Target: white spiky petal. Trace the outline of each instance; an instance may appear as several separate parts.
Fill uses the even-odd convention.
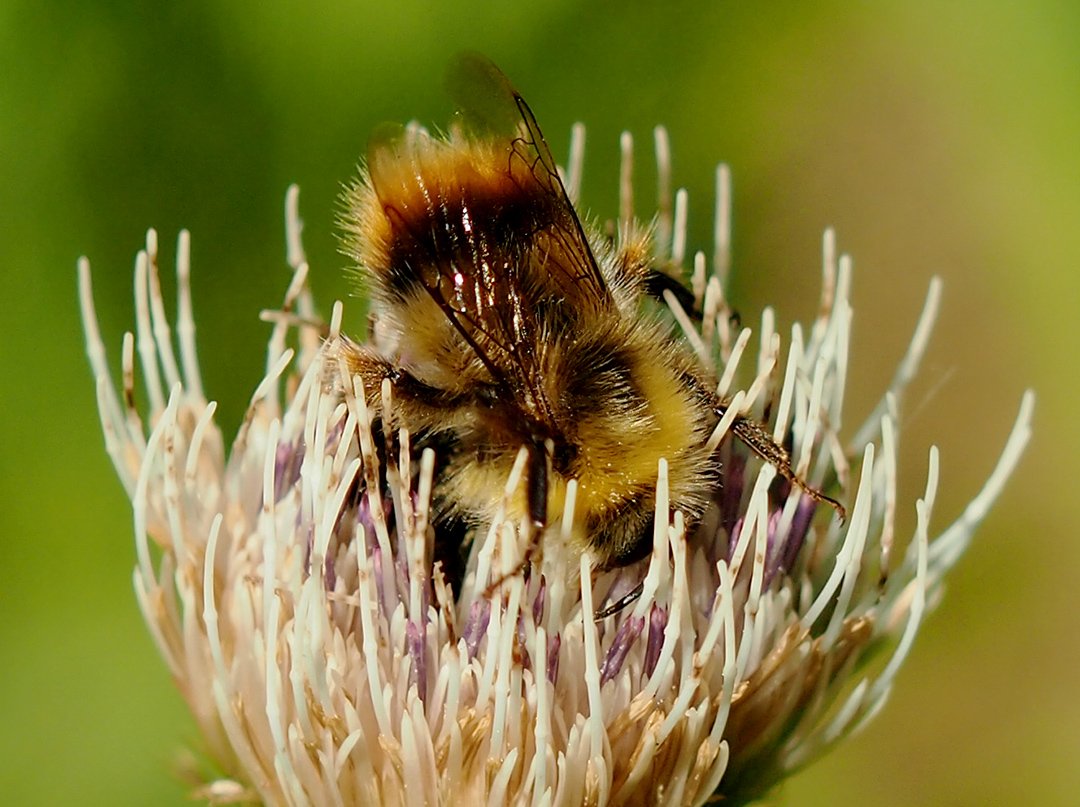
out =
[[[680,514],[667,510],[667,465],[658,467],[656,529],[640,599],[598,624],[593,611],[640,580],[637,568],[593,580],[590,558],[567,549],[574,485],[561,529],[553,526],[530,575],[515,574],[524,552],[518,525],[498,520],[476,543],[456,601],[430,567],[432,455],[410,456],[407,434],[381,470],[361,389],[336,391],[322,381],[332,372],[340,306],[335,307],[329,343],[321,344],[315,329],[289,325],[314,319],[294,188],[287,194],[288,252],[295,274],[269,341],[266,372],[229,451],[200,384],[190,292],[188,234],[179,236],[178,362],[160,290],[155,232],[136,261],[137,328],[122,341],[123,390],[112,383],[93,307],[88,262],[79,261],[81,301],[107,450],[133,503],[138,560],[133,582],[151,634],[204,734],[205,753],[221,774],[198,791],[215,804],[257,799],[267,804],[700,804],[716,792],[732,803],[751,801],[878,712],[943,577],[960,556],[1029,438],[1033,396],[1028,392],[997,470],[960,519],[932,540],[929,527],[938,474],[937,450],[930,451],[925,495],[914,504],[915,528],[900,562],[891,559],[897,511],[895,407],[919,364],[937,309],[940,285],[935,279],[908,354],[883,400],[846,448],[839,440],[851,318],[849,260],[836,258],[833,234],[826,232],[822,305],[810,329],[793,326],[786,351],[766,310],[751,384],[735,389],[751,332],[733,332],[723,292],[729,259],[728,169],[720,168],[712,273],[703,254],[693,256],[691,283],[705,320],[698,326],[670,299],[677,322],[702,360],[713,364],[732,406],[712,439],[727,455],[724,485],[737,494],[735,519],[709,518],[688,541]],[[791,441],[793,465],[812,484],[838,479],[851,517],[812,520],[814,505],[796,491],[778,504],[769,491],[776,469],[747,461],[724,435],[736,411],[760,414],[775,401],[774,437]],[[656,131],[660,178],[657,237],[668,256],[681,264],[685,253],[686,193],[670,198],[667,134]],[[634,219],[629,135],[624,136],[620,224]],[[566,185],[574,198],[580,186],[584,131],[575,127]],[[149,404],[143,415],[134,406],[136,353]],[[860,663],[883,646],[895,648],[877,671]],[[507,483],[508,496],[520,482],[521,462]]]

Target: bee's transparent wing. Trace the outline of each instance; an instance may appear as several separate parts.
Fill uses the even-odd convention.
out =
[[[509,388],[524,410],[552,426],[551,407],[543,392],[542,363],[546,323],[555,313],[568,324],[594,316],[613,302],[539,129],[528,107],[500,71],[481,57],[465,56],[456,64],[449,81],[462,110],[447,144],[411,127],[380,131],[369,147],[368,166],[371,182],[398,239],[391,249],[403,281],[419,282],[486,366],[494,382]]]
[[[583,312],[610,305],[611,297],[588,243],[586,235],[563,184],[555,161],[531,110],[503,73],[487,57],[474,53],[464,53],[453,62],[447,76],[448,89],[458,108],[457,120],[469,135],[505,145],[506,174],[510,180],[542,202],[537,207],[551,220],[544,222],[548,254],[559,257],[545,265],[551,282],[565,298]]]

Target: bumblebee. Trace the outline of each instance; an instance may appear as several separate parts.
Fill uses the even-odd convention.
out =
[[[642,303],[657,276],[648,231],[625,232],[618,245],[581,223],[531,110],[503,74],[485,58],[468,54],[451,69],[450,89],[462,111],[445,136],[433,137],[413,126],[373,137],[362,174],[345,192],[344,252],[356,262],[372,300],[380,337],[376,346],[344,342],[340,350],[347,372],[362,379],[368,406],[378,413],[383,380],[390,379],[394,425],[406,427],[418,443],[439,447],[434,506],[436,522],[473,527],[490,522],[502,502],[505,483],[521,447],[527,451],[525,481],[507,516],[530,521],[537,537],[563,513],[569,480],[577,480],[573,539],[594,558],[598,570],[626,566],[651,551],[658,461],[668,460],[670,503],[692,524],[702,516],[720,481],[718,453],[706,443],[729,404],[715,395],[716,381],[659,317],[649,315]],[[818,500],[840,506],[798,478],[785,451],[759,422],[739,415],[731,431],[786,478]]]

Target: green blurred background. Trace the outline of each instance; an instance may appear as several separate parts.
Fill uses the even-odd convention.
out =
[[[1080,304],[1080,5],[1070,2],[783,3],[759,10],[748,3],[517,4],[327,3],[37,3],[9,0],[0,6],[0,286],[3,308],[0,480],[0,791],[6,804],[185,804],[185,789],[170,774],[176,750],[195,733],[141,622],[130,585],[134,558],[129,505],[104,454],[76,308],[75,259],[90,256],[103,328],[116,366],[121,335],[133,322],[131,263],[149,225],[161,232],[164,267],[171,265],[178,228],[192,230],[194,294],[206,387],[231,433],[261,372],[267,328],[256,315],[279,300],[286,283],[281,210],[286,185],[299,182],[313,285],[324,307],[347,293],[333,225],[340,183],[351,177],[369,131],[382,120],[444,122],[451,109],[440,88],[444,65],[456,50],[480,49],[502,66],[528,98],[559,156],[575,119],[589,124],[584,203],[599,216],[615,214],[617,132],[629,127],[647,149],[656,122],[671,129],[677,183],[690,189],[693,246],[707,247],[714,163],[729,161],[735,181],[735,303],[749,322],[765,303],[775,304],[782,327],[814,314],[822,228],[836,225],[841,248],[854,256],[855,338],[847,412],[851,428],[868,412],[902,354],[932,274],[946,279],[942,317],[920,380],[903,408],[903,528],[909,534],[930,443],[942,448],[942,487],[933,524],[939,530],[958,514],[992,466],[1026,386],[1039,391],[1034,444],[924,630],[887,709],[867,731],[791,781],[775,798],[782,805],[884,805],[1073,804],[1080,795],[1077,494],[1076,350]],[[355,300],[347,313],[354,330],[364,321]]]

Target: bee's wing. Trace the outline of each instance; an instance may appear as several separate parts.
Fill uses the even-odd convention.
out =
[[[464,52],[453,62],[447,76],[447,88],[458,108],[458,120],[474,137],[506,143],[507,174],[512,181],[543,198],[549,217],[550,235],[560,259],[546,265],[550,280],[566,299],[583,311],[609,305],[612,299],[588,243],[585,233],[559,175],[558,167],[530,108],[502,71],[483,55]]]
[[[452,89],[461,107],[466,131],[452,136],[451,145],[440,143],[414,128],[382,133],[369,146],[368,167],[371,182],[396,235],[392,284],[420,283],[487,368],[495,383],[509,387],[524,410],[552,427],[551,406],[545,396],[541,369],[545,321],[540,311],[558,309],[562,318],[587,318],[614,304],[533,115],[502,73],[482,57],[464,56],[451,75]],[[475,95],[475,102],[461,98],[465,89]]]

